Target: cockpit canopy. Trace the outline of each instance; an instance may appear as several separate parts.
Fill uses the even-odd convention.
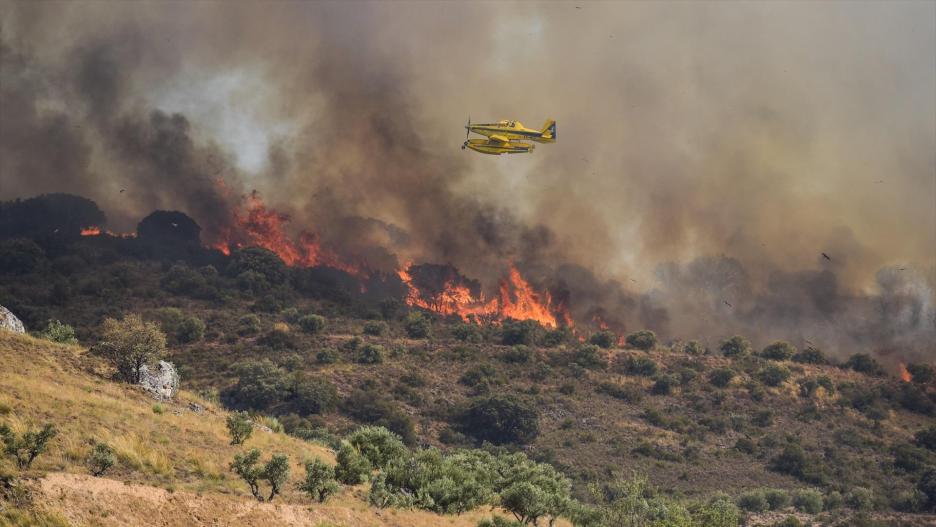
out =
[[[517,126],[517,122],[515,121],[506,120],[502,120],[498,122],[499,127],[500,126],[514,128]]]

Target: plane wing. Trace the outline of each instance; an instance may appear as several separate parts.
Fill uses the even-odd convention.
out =
[[[494,135],[489,136],[489,140],[493,142],[504,144],[508,143],[510,140],[508,137],[501,135],[494,134]]]

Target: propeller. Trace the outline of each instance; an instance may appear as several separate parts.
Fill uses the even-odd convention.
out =
[[[470,116],[469,114],[468,119],[466,126],[466,140],[461,147],[461,149],[465,150],[467,143],[468,145],[468,137],[470,133]]]

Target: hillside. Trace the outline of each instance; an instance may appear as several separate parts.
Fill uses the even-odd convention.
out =
[[[371,509],[361,497],[362,489],[348,488],[327,503],[314,505],[294,488],[302,472],[300,462],[314,456],[334,464],[334,453],[325,447],[278,433],[258,432],[249,440],[249,446],[287,454],[293,466],[291,481],[281,497],[270,503],[258,503],[226,465],[240,448],[232,445],[224,423],[225,411],[184,390],[172,403],[156,403],[140,390],[103,380],[91,372],[98,364],[80,347],[60,345],[0,330],[0,419],[17,430],[49,421],[59,429],[47,452],[39,456],[25,477],[33,494],[30,508],[51,525],[251,525],[379,527],[386,526],[475,525],[483,512],[447,517],[421,511]],[[85,464],[92,440],[108,442],[114,449],[118,462],[106,477],[91,477]],[[0,525],[6,525],[23,512],[14,510],[0,514]]]
[[[170,254],[161,262],[158,247],[123,238],[96,235],[45,251],[24,241],[7,241],[8,279],[0,283],[0,302],[21,317],[34,335],[67,340],[72,329],[83,347],[52,345],[47,340],[3,335],[0,401],[14,430],[54,420],[62,432],[33,468],[53,475],[36,483],[40,504],[52,511],[58,495],[70,520],[90,521],[79,504],[111,502],[82,492],[93,492],[84,463],[92,439],[113,445],[121,463],[105,478],[126,483],[127,498],[112,500],[115,506],[141,499],[134,511],[165,504],[179,520],[192,514],[210,517],[236,503],[246,518],[269,511],[282,521],[329,521],[339,525],[475,525],[489,507],[454,516],[372,507],[368,484],[346,488],[323,505],[311,505],[292,485],[273,505],[256,503],[228,466],[239,448],[230,445],[223,419],[231,409],[244,410],[283,433],[255,433],[249,446],[289,454],[293,480],[302,474],[301,461],[314,456],[334,464],[333,446],[363,425],[380,425],[399,435],[411,450],[433,447],[445,452],[523,453],[531,459],[554,467],[571,482],[571,495],[585,507],[614,508],[623,487],[644,476],[659,498],[696,508],[713,503],[733,503],[744,525],[770,525],[792,515],[819,525],[893,524],[924,525],[933,520],[924,484],[936,461],[925,433],[933,424],[936,395],[932,365],[911,363],[912,381],[889,375],[873,356],[856,349],[850,357],[832,357],[813,347],[799,349],[784,343],[755,348],[741,336],[713,342],[661,341],[652,333],[636,331],[627,336],[587,327],[549,328],[531,320],[469,321],[413,306],[352,276],[329,268],[291,268],[262,248],[220,253]],[[113,371],[99,355],[83,351],[101,342],[104,321],[133,314],[155,323],[168,337],[166,358],[178,366],[184,391],[174,402],[157,404],[138,390],[110,381]],[[102,495],[117,489],[101,479]]]

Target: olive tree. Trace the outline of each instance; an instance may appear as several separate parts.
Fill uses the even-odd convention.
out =
[[[144,322],[139,315],[131,314],[120,320],[109,318],[105,319],[103,324],[101,341],[95,346],[94,350],[106,358],[117,370],[117,376],[126,382],[136,384],[140,382],[140,370],[142,366],[151,364],[157,360],[165,353],[166,345],[166,336],[155,323]]]

